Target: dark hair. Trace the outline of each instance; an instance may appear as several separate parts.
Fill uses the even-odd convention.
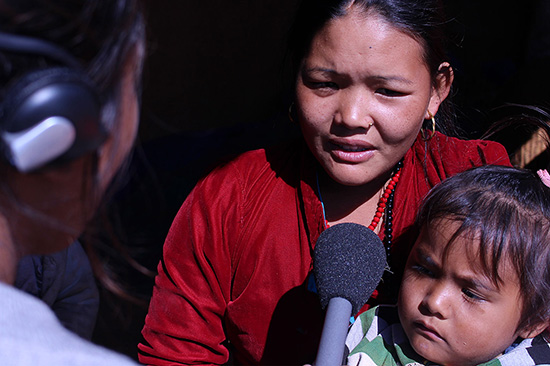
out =
[[[120,90],[121,69],[130,51],[136,46],[144,47],[145,34],[141,8],[139,0],[5,0],[0,11],[0,31],[35,38],[53,43],[70,54],[81,63],[83,69],[94,83],[97,90],[103,99],[102,122],[109,131],[115,122]],[[9,85],[10,81],[29,71],[56,65],[58,61],[45,57],[5,52],[0,52],[0,86]]]
[[[123,68],[132,52],[136,52],[136,81],[139,82],[144,55],[145,41],[145,28],[141,0],[3,0],[0,9],[0,32],[35,38],[47,42],[68,53],[79,62],[82,69],[90,78],[102,100],[101,121],[108,132],[116,124],[122,95]],[[0,97],[13,80],[28,72],[59,65],[59,61],[43,55],[6,52],[0,51]],[[97,233],[93,232],[86,232],[83,243],[90,257],[95,273],[106,288],[122,296],[126,296],[124,290],[112,279],[106,264],[99,259]],[[11,196],[9,186],[2,181],[0,187],[25,214],[50,225],[64,229],[64,223],[52,221],[24,203]],[[109,231],[109,244],[121,249],[119,241]],[[95,172],[97,159],[93,159],[84,170]],[[110,184],[110,194],[116,185]],[[93,187],[96,182],[85,182]],[[91,187],[81,187],[85,190]]]
[[[440,0],[303,0],[299,7],[290,33],[288,46],[292,65],[292,75],[296,76],[302,61],[309,51],[313,38],[329,21],[347,15],[351,8],[360,9],[363,13],[373,12],[383,17],[386,21],[414,38],[424,47],[424,59],[432,77],[432,81],[434,84],[437,74],[448,70],[439,70],[439,66],[446,60],[445,48],[447,43],[444,29],[445,19],[442,6]],[[438,128],[444,133],[453,135],[457,134],[450,102],[448,98],[441,104],[438,114]]]
[[[511,167],[489,165],[468,170],[449,178],[433,188],[424,202],[417,217],[416,226],[428,228],[435,220],[446,219],[459,222],[460,226],[452,237],[446,251],[457,236],[466,235],[479,239],[479,253],[484,273],[498,286],[502,281],[499,272],[502,259],[509,260],[518,276],[523,305],[518,329],[529,328],[550,320],[550,307],[547,302],[550,297],[550,188],[544,185],[539,177],[531,171]]]

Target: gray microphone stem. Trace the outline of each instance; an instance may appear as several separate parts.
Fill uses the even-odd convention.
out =
[[[352,304],[346,299],[339,297],[334,297],[329,300],[321,338],[316,359],[314,365],[317,366],[341,366],[344,360],[345,342],[348,331],[350,318],[352,314]]]

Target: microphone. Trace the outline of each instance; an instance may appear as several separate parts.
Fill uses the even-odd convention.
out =
[[[373,231],[362,225],[351,223],[343,223],[332,226],[321,233],[314,250],[314,276],[321,304],[323,309],[328,306],[318,351],[314,366],[341,366],[344,358],[345,342],[349,325],[350,317],[358,312],[371,296],[381,279],[387,264],[385,250],[381,240]]]

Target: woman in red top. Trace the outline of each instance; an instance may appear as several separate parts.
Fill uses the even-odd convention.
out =
[[[317,297],[311,287],[312,251],[319,235],[327,226],[343,222],[353,222],[369,226],[384,239],[392,272],[385,278],[376,295],[378,301],[393,302],[400,274],[415,234],[410,231],[419,203],[431,187],[452,174],[486,163],[510,164],[505,149],[496,143],[458,140],[435,131],[436,115],[438,128],[444,131],[450,126],[445,104],[453,79],[453,72],[442,51],[440,10],[435,0],[389,0],[371,1],[305,0],[298,12],[291,45],[297,73],[294,104],[290,116],[301,125],[304,140],[289,145],[246,153],[214,171],[197,185],[178,213],[167,237],[152,300],[143,331],[144,341],[139,346],[141,362],[154,365],[239,363],[246,364],[310,364],[315,357],[323,316]]]

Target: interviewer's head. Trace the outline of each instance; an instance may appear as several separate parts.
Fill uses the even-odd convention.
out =
[[[138,0],[0,0],[0,107],[0,131],[3,150],[0,159],[0,261],[8,255],[16,258],[25,254],[50,252],[61,249],[72,242],[82,231],[85,224],[93,214],[107,187],[128,156],[136,135],[139,117],[139,88],[142,62],[144,55],[144,28]],[[51,136],[46,133],[50,127],[54,131]]]

